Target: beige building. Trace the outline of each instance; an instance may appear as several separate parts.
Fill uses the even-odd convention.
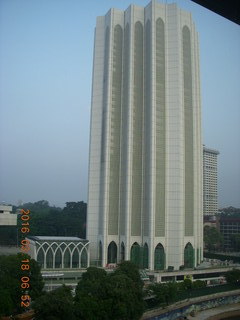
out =
[[[106,15],[97,18],[95,38],[90,146],[87,238],[90,242],[91,259],[99,265],[113,264],[123,260],[132,260],[141,267],[156,270],[171,268],[177,269],[181,266],[195,267],[203,258],[202,217],[202,160],[201,115],[198,35],[190,13],[182,10],[175,4],[169,4],[152,1],[144,8],[132,5],[125,11],[111,8]]]
[[[206,148],[204,145],[203,150],[203,209],[204,215],[216,215],[218,211],[218,193],[217,180],[218,176],[217,159],[218,154],[219,156],[219,151],[212,149]]]
[[[17,225],[17,214],[12,214],[12,206],[6,205],[0,205],[0,225],[3,226],[10,226]]]

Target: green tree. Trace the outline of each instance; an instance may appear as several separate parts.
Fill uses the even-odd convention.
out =
[[[0,244],[3,245],[17,245],[17,226],[0,226]]]
[[[28,290],[28,295],[32,298],[30,299],[34,299],[42,294],[42,290],[44,285],[40,271],[40,268],[35,260],[31,259],[29,255],[20,253],[16,255],[4,256],[0,256],[0,293],[6,292],[6,296],[4,298],[7,302],[7,309],[0,309],[0,314],[5,312],[5,315],[16,312],[21,312],[24,310],[21,306],[21,295],[25,294],[26,290]],[[29,288],[21,288],[21,280],[22,276],[29,277]],[[24,263],[21,261],[28,259],[29,270],[22,270],[21,267]],[[1,304],[0,308],[2,308]],[[0,297],[3,298],[3,296]]]
[[[10,290],[5,288],[5,289],[0,286],[0,317],[6,315],[10,315],[14,309],[14,305],[12,300]]]
[[[192,285],[193,289],[197,289],[206,287],[206,282],[202,280],[197,280],[193,282]]]
[[[240,208],[236,208],[231,206],[230,207],[224,208],[219,210],[219,215],[222,216],[229,216],[240,217]]]
[[[105,270],[94,267],[89,267],[86,273],[84,273],[76,288],[75,305],[75,313],[78,319],[106,319],[108,309],[106,305],[103,300],[106,299],[106,290],[105,286],[106,284],[107,274]]]
[[[73,298],[71,293],[71,289],[63,284],[63,286],[50,292],[43,295],[34,301],[33,308],[35,312],[35,316],[34,319],[39,320],[75,320],[74,311]]]
[[[80,236],[80,238],[86,238],[86,226],[87,208],[87,204],[82,201],[78,202],[66,202],[66,206],[64,207],[63,212],[65,216],[69,221],[69,218],[71,222],[70,224],[68,223],[69,232],[71,232],[74,236],[74,234]]]
[[[221,244],[223,239],[221,234],[220,233],[215,227],[205,226],[204,229],[204,242],[206,247],[209,251],[213,251],[220,247]]]
[[[31,227],[30,230],[29,235],[62,236],[76,236],[82,238],[86,238],[86,218],[87,204],[82,201],[80,202],[67,202],[66,206],[63,210],[60,208],[55,207],[51,207],[47,200],[43,200],[33,203],[27,203],[22,206],[30,210],[30,223]],[[20,230],[22,222],[20,214],[18,220],[18,227]]]
[[[181,282],[182,286],[184,289],[184,290],[188,290],[192,289],[193,285],[193,283],[191,279],[185,279],[183,280],[185,281]]]
[[[175,300],[177,294],[178,288],[178,284],[174,282],[169,282],[165,283],[159,283],[153,284],[149,286],[150,293],[155,296],[156,303],[159,304],[167,305]]]
[[[235,284],[240,282],[240,270],[238,269],[234,269],[230,271],[228,271],[225,275],[225,276],[227,283],[231,284]]]
[[[142,289],[144,284],[142,280],[140,275],[139,270],[135,264],[133,262],[129,261],[124,261],[119,264],[118,265],[116,271],[115,269],[115,274],[117,275],[121,274],[125,274],[128,278],[132,279],[133,283],[140,289]]]
[[[77,319],[90,320],[101,320],[105,319],[108,320],[113,319],[118,320],[130,320],[139,319],[142,314],[144,309],[144,305],[142,293],[142,284],[140,287],[141,280],[139,274],[135,274],[135,270],[131,268],[133,264],[129,264],[129,270],[130,278],[128,275],[126,264],[122,268],[122,273],[119,268],[111,274],[107,274],[105,270],[92,267],[88,268],[86,273],[84,273],[76,288],[75,305],[75,314]]]
[[[111,311],[109,319],[113,319],[120,320],[124,319],[135,320],[139,319],[143,313],[144,309],[144,305],[142,297],[142,292],[138,288],[131,278],[127,277],[127,275],[123,274],[117,274],[113,273],[113,275],[110,275],[107,285],[107,294],[111,303]]]

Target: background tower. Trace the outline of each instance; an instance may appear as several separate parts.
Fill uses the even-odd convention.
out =
[[[212,149],[206,148],[204,145],[203,150],[203,211],[204,215],[216,215],[218,211],[218,196],[217,179],[218,175],[217,164],[217,156],[219,155],[219,151]]]
[[[126,11],[112,9],[104,16],[98,17],[95,34],[90,149],[87,237],[90,241],[91,259],[103,265],[130,259],[141,267],[153,269],[162,269],[172,266],[177,269],[182,265],[193,268],[202,258],[202,155],[198,36],[190,13],[181,10],[174,4],[162,4],[152,0],[145,8],[131,5]]]

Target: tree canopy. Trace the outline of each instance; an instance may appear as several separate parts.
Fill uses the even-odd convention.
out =
[[[0,315],[8,315],[12,313],[18,312],[22,312],[24,310],[21,306],[21,297],[24,293],[25,289],[21,287],[21,277],[29,277],[29,283],[28,294],[33,300],[42,294],[42,290],[44,285],[40,271],[40,268],[36,261],[30,258],[30,255],[20,253],[16,255],[4,256],[0,256],[0,295],[1,299],[0,306]],[[23,259],[25,262],[27,258],[29,261],[29,270],[22,270],[21,268]]]
[[[34,319],[39,320],[75,320],[74,311],[73,298],[71,293],[71,289],[64,285],[63,286],[45,294],[40,297],[33,303],[33,307],[35,311],[35,315]]]
[[[228,271],[225,275],[225,276],[227,283],[233,284],[240,283],[240,270],[238,269],[234,269],[230,271]]]
[[[223,238],[219,231],[214,227],[206,226],[204,228],[204,241],[206,248],[210,251],[211,251],[215,250],[219,248],[223,240]]]
[[[219,209],[218,215],[223,216],[240,217],[240,208],[236,208],[231,206],[230,207]]]
[[[106,320],[110,319],[119,320],[136,320],[140,318],[144,310],[144,306],[142,290],[142,284],[139,273],[135,265],[130,262],[127,262],[118,266],[117,270],[109,274],[107,274],[105,270],[93,267],[88,268],[86,273],[82,277],[77,286],[75,300],[75,311],[77,319]]]
[[[43,200],[33,203],[25,203],[22,207],[30,210],[30,223],[31,227],[28,235],[40,236],[76,236],[85,239],[86,237],[86,222],[87,204],[82,201],[80,202],[67,202],[65,207],[63,209],[55,207],[51,207],[47,200]],[[19,214],[18,221],[18,226],[20,229],[22,221]]]

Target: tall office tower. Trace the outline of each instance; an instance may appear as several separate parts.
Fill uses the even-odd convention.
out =
[[[158,270],[180,266],[193,267],[202,260],[202,170],[201,114],[200,95],[198,36],[190,13],[181,10],[174,4],[164,4],[152,1],[145,8],[132,5],[125,11],[112,9],[104,16],[98,17],[95,34],[90,149],[87,237],[90,241],[91,259],[103,266],[125,260],[131,260],[141,267]]]
[[[211,149],[209,149],[204,146],[203,149],[203,211],[204,215],[214,215],[217,213],[218,209],[218,202],[217,181],[217,157],[219,153],[219,151]]]

